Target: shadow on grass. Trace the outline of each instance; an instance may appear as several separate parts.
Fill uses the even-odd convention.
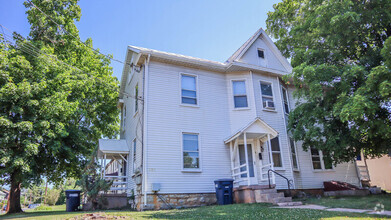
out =
[[[275,220],[292,219],[344,219],[355,218],[355,219],[386,218],[381,216],[355,213],[348,213],[303,209],[284,209],[272,207],[267,204],[234,204],[236,205],[214,206],[208,206],[196,208],[182,209],[138,212],[134,211],[124,210],[119,211],[114,210],[106,211],[99,210],[94,212],[103,212],[108,215],[113,216],[125,216],[132,219],[222,219],[226,220],[233,219],[277,219]],[[92,212],[76,212],[54,211],[49,211],[45,212],[34,212],[19,214],[15,214],[0,216],[0,219],[19,219],[23,218],[40,219],[64,219],[82,215],[86,213],[94,213]]]

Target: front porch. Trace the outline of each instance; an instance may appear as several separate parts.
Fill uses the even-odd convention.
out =
[[[120,140],[100,139],[99,142],[98,158],[101,166],[101,177],[107,180],[113,180],[113,183],[110,189],[107,193],[112,194],[129,194],[128,179],[128,167],[129,149],[127,145],[125,140]]]
[[[276,138],[279,133],[259,118],[256,119],[240,130],[232,135],[224,141],[230,148],[231,173],[234,180],[234,187],[236,188],[242,186],[264,186],[275,185],[275,176],[273,172],[268,175],[268,170],[274,170],[273,158],[271,144],[271,139]]]

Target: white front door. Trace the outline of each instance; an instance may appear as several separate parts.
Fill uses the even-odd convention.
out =
[[[250,183],[251,185],[258,184],[258,182],[256,176],[257,170],[256,170],[254,153],[253,149],[252,144],[247,144],[247,151],[248,155],[249,169]],[[242,165],[246,163],[245,152],[244,145],[242,144],[240,144],[238,145],[239,149],[239,157],[240,165]],[[239,183],[241,184],[239,185],[247,185],[247,181],[243,181]],[[240,172],[246,171],[246,167],[242,167],[240,170]],[[247,174],[241,174],[240,178],[246,178]]]

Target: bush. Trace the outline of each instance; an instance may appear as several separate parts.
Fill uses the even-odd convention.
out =
[[[45,205],[42,205],[37,207],[33,210],[38,211],[51,211],[52,209],[53,208]]]
[[[46,197],[46,203],[49,205],[55,205],[60,196],[61,190],[57,189],[48,189]]]

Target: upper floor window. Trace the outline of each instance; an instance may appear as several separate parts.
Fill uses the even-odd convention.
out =
[[[313,168],[315,170],[326,170],[333,169],[333,167],[331,163],[325,163],[323,159],[323,156],[322,151],[318,150],[319,149],[313,148],[311,146],[310,152],[311,150],[311,156]]]
[[[277,136],[270,141],[271,143],[272,156],[274,167],[282,167],[282,163],[281,150],[279,144],[279,139]]]
[[[134,108],[135,112],[134,110],[135,114],[138,110],[138,94],[139,96],[138,91],[138,84],[136,84],[134,91],[135,95],[134,99],[135,101],[134,106],[135,106]]]
[[[258,54],[258,57],[261,58],[265,58],[265,54],[263,49],[259,49],[257,50]]]
[[[127,115],[126,109],[126,105],[124,105],[122,109],[122,113],[123,117],[122,116],[123,124],[123,128],[121,129],[125,130],[126,124],[126,113]]]
[[[234,103],[234,107],[237,108],[243,108],[248,107],[247,97],[246,92],[246,85],[244,80],[240,80],[242,81],[233,81],[233,87]]]
[[[187,133],[183,133],[182,135],[183,143],[182,142],[183,150],[183,168],[186,169],[199,169],[200,167],[199,152],[199,147],[198,134]]]
[[[181,102],[182,104],[186,104],[197,105],[197,93],[196,76],[186,75],[182,74],[181,77]]]
[[[290,110],[288,100],[288,95],[287,88],[286,90],[283,86],[282,89],[282,95],[284,110],[286,114],[289,114]]]
[[[291,150],[292,161],[292,165],[294,169],[298,170],[298,165],[297,156],[295,144],[294,140],[290,137],[289,138]]]
[[[275,110],[274,100],[273,99],[272,84],[267,82],[260,82],[261,92],[262,98],[263,108],[273,110]]]
[[[135,138],[133,141],[133,159],[132,157],[133,166],[132,164],[133,173],[135,173],[136,169],[136,156],[137,142]]]

